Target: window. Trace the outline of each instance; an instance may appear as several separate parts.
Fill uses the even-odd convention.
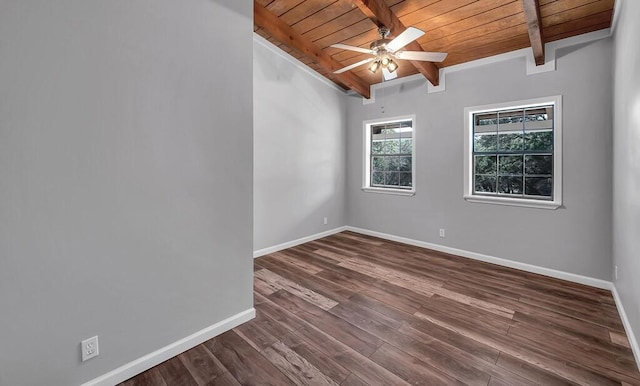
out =
[[[365,139],[364,182],[363,191],[378,192],[405,195],[411,195],[415,194],[414,147],[414,116],[382,120],[364,122]]]
[[[465,200],[472,202],[480,202],[554,209],[561,205],[561,96],[487,106],[472,107],[465,110]]]

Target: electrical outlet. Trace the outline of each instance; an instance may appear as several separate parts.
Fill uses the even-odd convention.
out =
[[[618,267],[619,266],[615,265],[614,270],[614,276],[615,280],[618,280]]]
[[[324,225],[327,225],[328,223],[328,218],[326,217],[324,217],[323,221]]]
[[[445,230],[444,228],[440,228],[439,231],[439,237],[444,238],[445,236]]]
[[[83,362],[99,355],[98,336],[94,336],[94,337],[81,341],[81,348],[82,360]]]

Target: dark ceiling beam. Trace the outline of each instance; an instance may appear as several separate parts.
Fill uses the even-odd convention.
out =
[[[330,73],[343,67],[343,65],[335,60],[310,40],[302,35],[254,0],[254,24],[264,29],[268,34],[288,47],[295,49],[315,62]],[[370,85],[361,78],[349,71],[339,74],[334,74],[340,81],[359,94],[368,99],[370,98]]]
[[[406,28],[396,15],[395,15],[383,0],[353,0],[353,2],[360,10],[378,26],[386,26],[390,31],[392,36],[397,36],[405,30]],[[433,62],[419,61],[410,61],[420,73],[421,73],[436,87],[439,83],[439,68]],[[417,51],[424,51],[418,42],[414,41],[406,46],[406,50]]]
[[[541,65],[545,63],[545,58],[544,45],[540,13],[539,0],[523,0],[523,6],[529,37],[536,65]]]

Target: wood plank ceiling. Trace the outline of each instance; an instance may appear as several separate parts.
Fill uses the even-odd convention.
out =
[[[435,86],[438,82],[438,69],[531,46],[537,64],[544,64],[544,43],[610,27],[615,0],[254,0],[254,28],[255,32],[344,89],[350,89],[369,98],[369,86],[382,82],[381,72],[371,73],[366,64],[339,75],[333,74],[335,70],[370,57],[370,55],[329,47],[337,43],[369,48],[370,43],[378,38],[377,27],[383,25],[391,29],[391,38],[401,33],[406,27],[412,26],[427,32],[407,49],[449,53],[443,63],[399,61],[398,78],[421,73]]]

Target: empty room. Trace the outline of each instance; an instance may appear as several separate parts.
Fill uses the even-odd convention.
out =
[[[640,385],[640,284],[640,125],[640,1],[629,0],[0,0],[0,386],[275,385]]]

